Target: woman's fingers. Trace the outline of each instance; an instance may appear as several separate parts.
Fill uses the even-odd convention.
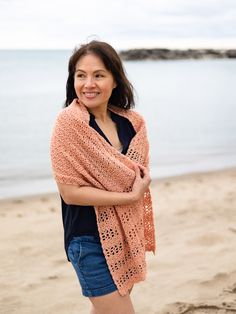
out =
[[[137,162],[137,166],[139,166],[141,168],[146,168],[144,166],[138,163]]]
[[[148,168],[143,166],[139,164],[138,165],[138,166],[141,172],[141,178],[144,178],[148,181],[146,182],[151,182],[151,178],[150,175],[149,170]]]
[[[145,167],[139,164],[138,165],[138,166],[143,174],[145,175],[148,174],[148,169]]]
[[[142,178],[146,175],[146,170],[145,170],[146,168],[139,164],[135,164],[135,167],[136,177],[137,175]]]
[[[135,170],[136,178],[139,177],[140,179],[141,176],[140,169],[136,163],[135,165]]]

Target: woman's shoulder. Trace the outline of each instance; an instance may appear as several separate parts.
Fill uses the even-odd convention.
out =
[[[111,109],[112,112],[116,113],[121,116],[129,119],[130,118],[135,119],[141,121],[145,120],[144,119],[141,113],[140,114],[137,110],[133,109],[125,109],[113,106],[110,106],[109,109]]]
[[[143,121],[144,119],[141,113],[133,109],[130,109],[131,113],[134,117]]]
[[[69,106],[61,108],[61,109],[57,114],[56,121],[67,122],[65,121],[69,122],[81,120],[84,118],[83,115],[83,111],[78,104],[77,105],[75,101],[73,101]]]

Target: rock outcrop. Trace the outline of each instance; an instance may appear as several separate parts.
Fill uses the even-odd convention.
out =
[[[236,58],[236,49],[217,49],[219,50],[211,49],[188,49],[186,50],[174,49],[156,48],[150,49],[141,48],[139,49],[132,49],[119,52],[120,56],[123,60],[143,60],[147,59],[154,60],[167,60],[190,59],[206,59],[227,58]]]

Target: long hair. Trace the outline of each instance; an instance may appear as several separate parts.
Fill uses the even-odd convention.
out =
[[[79,48],[75,48],[73,53],[69,60],[68,69],[68,76],[66,86],[66,100],[64,106],[65,107],[69,106],[72,101],[77,97],[74,87],[74,78],[76,65],[80,58],[88,54],[93,54],[97,56],[101,59],[104,64],[105,68],[112,73],[114,79],[117,85],[113,90],[108,102],[110,104],[127,110],[135,106],[134,99],[133,91],[133,87],[127,78],[120,57],[112,46],[105,42],[94,40],[86,44],[82,44]]]

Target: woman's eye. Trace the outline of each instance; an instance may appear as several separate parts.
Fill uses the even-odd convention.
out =
[[[84,74],[77,74],[77,77],[80,78],[84,78]]]
[[[105,76],[101,74],[97,74],[96,76],[97,78],[101,78]]]

